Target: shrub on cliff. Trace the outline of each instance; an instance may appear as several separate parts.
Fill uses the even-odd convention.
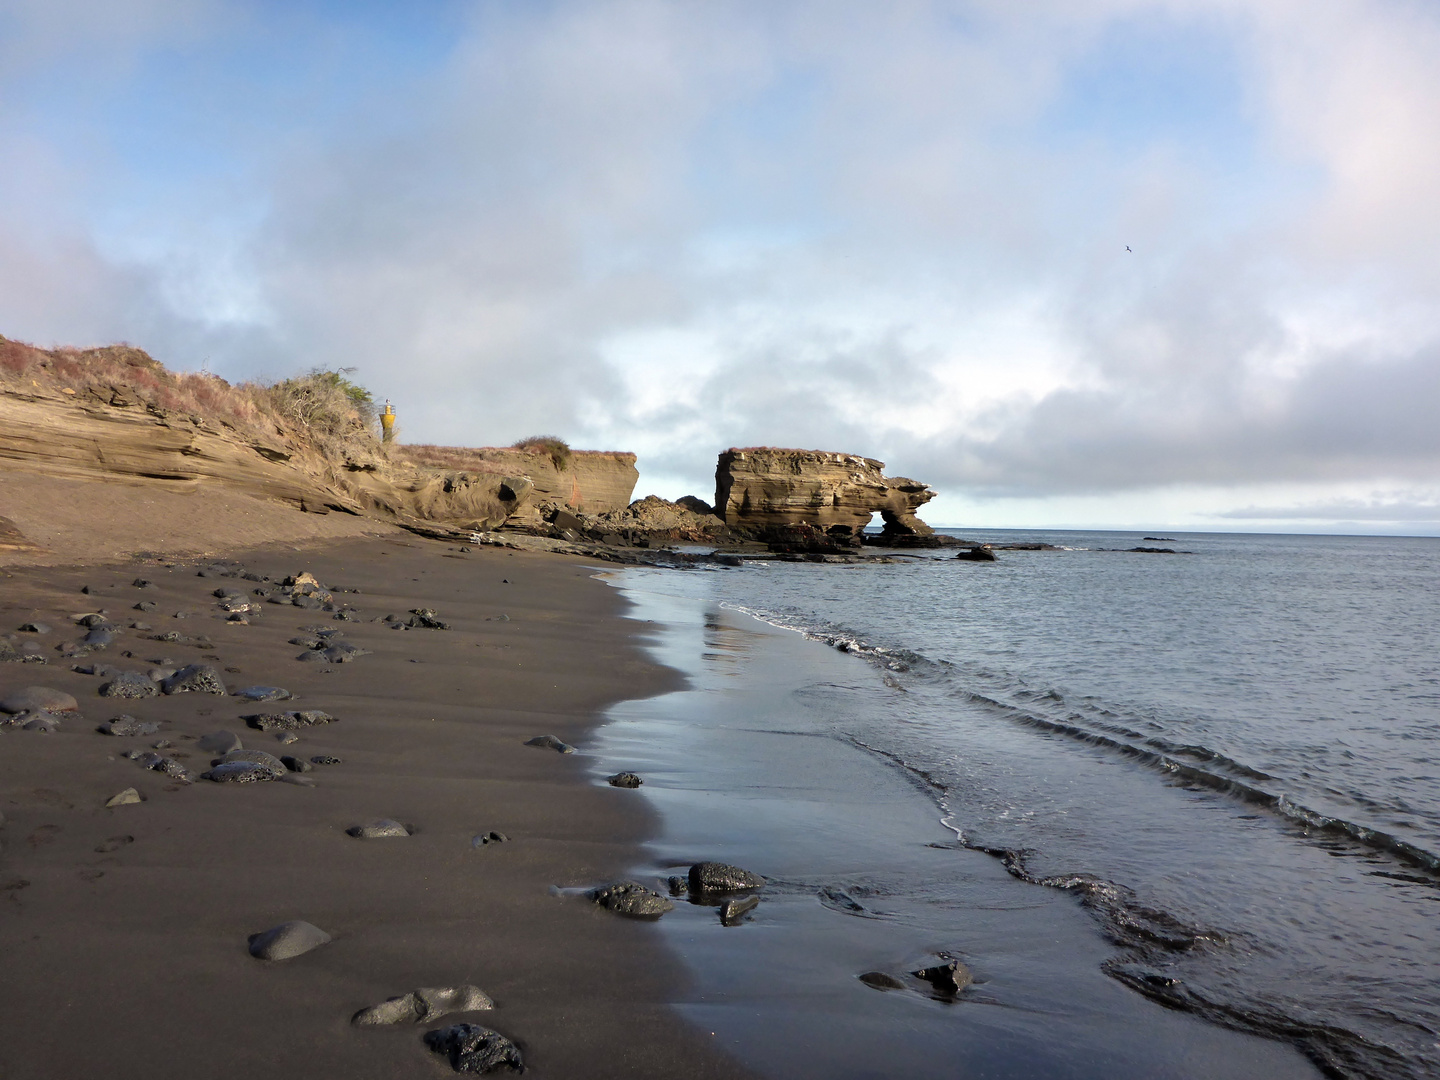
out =
[[[307,431],[317,443],[370,433],[378,418],[373,396],[368,390],[347,378],[355,369],[328,370],[317,368],[304,375],[278,382],[263,389],[278,414]]]
[[[549,456],[556,469],[562,471],[567,468],[573,452],[565,441],[554,435],[538,435],[528,437],[512,444],[512,448],[532,453],[543,453]]]

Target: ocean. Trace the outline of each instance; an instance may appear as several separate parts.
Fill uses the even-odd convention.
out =
[[[775,883],[748,940],[682,917],[668,933],[696,974],[693,1016],[763,1073],[818,1059],[794,1045],[808,1018],[819,1032],[838,1015],[857,1025],[856,1045],[832,1038],[831,1076],[894,1075],[880,1062],[944,1052],[957,1070],[933,1075],[1259,1076],[1266,1045],[1294,1047],[1326,1075],[1382,1078],[1440,1077],[1440,540],[1408,538],[1171,534],[1159,541],[1128,533],[965,531],[967,539],[1051,545],[1051,550],[1001,550],[995,563],[960,561],[943,551],[917,553],[888,566],[750,562],[736,570],[682,572],[630,568],[610,577],[632,600],[657,658],[687,673],[687,691],[615,707],[601,745],[604,767],[635,762],[649,769],[645,791],[666,823],[652,849],[654,874],[717,851],[764,861]],[[802,979],[795,995],[744,983],[744,956],[789,949],[801,968],[921,964],[929,954],[961,956],[978,974],[969,1012],[849,985],[825,1005]],[[1027,953],[1034,935],[1052,935],[1043,958]],[[1026,1040],[1061,1048],[1053,1061]]]

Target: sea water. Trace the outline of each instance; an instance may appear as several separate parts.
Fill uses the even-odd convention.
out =
[[[1226,1027],[1290,1041],[1335,1076],[1402,1077],[1440,1076],[1440,541],[1427,539],[1174,534],[1164,541],[1111,533],[1004,533],[976,537],[1001,543],[1045,543],[1051,550],[1001,550],[994,564],[955,560],[948,551],[919,552],[886,565],[751,562],[737,570],[709,572],[625,571],[621,581],[632,594],[682,598],[797,632],[853,657],[872,677],[810,687],[805,710],[833,725],[833,734],[920,779],[942,824],[967,847],[986,852],[1027,887],[1070,897],[1102,929],[1110,948],[1095,964],[1115,985]],[[1139,546],[1172,548],[1174,553],[1130,551]]]

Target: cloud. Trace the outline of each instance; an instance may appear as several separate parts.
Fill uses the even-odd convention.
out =
[[[766,442],[862,451],[940,487],[991,498],[1125,497],[1159,487],[1422,481],[1435,474],[1440,448],[1424,412],[1440,387],[1440,152],[1430,132],[1440,97],[1440,14],[1409,0],[1338,0],[1320,12],[1295,0],[1116,0],[1102,4],[949,2],[672,5],[649,0],[459,5],[366,27],[364,11],[154,3],[137,4],[112,50],[30,5],[13,6],[39,60],[11,76],[0,131],[34,166],[0,182],[0,316],[5,334],[51,340],[129,338],[172,362],[241,376],[323,365],[360,367],[360,378],[400,407],[408,438],[459,443],[501,442],[552,429],[579,443],[638,450],[645,473],[703,494],[720,448]],[[128,111],[102,108],[101,85],[60,94],[49,80],[61,56],[99,51]]]

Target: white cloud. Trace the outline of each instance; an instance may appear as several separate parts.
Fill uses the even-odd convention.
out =
[[[1231,511],[1264,484],[1414,483],[1434,474],[1440,452],[1425,410],[1440,384],[1440,147],[1431,130],[1440,100],[1440,13],[1409,0],[1341,0],[1320,10],[1291,0],[1122,0],[1102,5],[959,2],[681,5],[617,0],[520,6],[480,3],[433,66],[297,98],[289,115],[258,116],[240,147],[236,186],[123,213],[144,175],[99,182],[105,154],[76,158],[45,109],[7,108],[0,133],[25,133],[43,185],[0,180],[13,212],[0,214],[0,284],[2,332],[45,339],[129,337],[174,362],[212,352],[229,375],[343,364],[398,406],[415,441],[504,442],[540,430],[641,453],[644,473],[705,495],[717,450],[760,441],[870,453],[989,514],[1082,500],[1095,522],[1151,501],[1181,511],[1172,491],[1232,492]],[[115,48],[133,66],[157,63],[149,45],[202,54],[236,78],[217,25],[257,32],[253,10],[154,2]],[[68,45],[26,6],[39,56],[95,46],[94,36]],[[1148,49],[1204,84],[1177,88],[1143,64]]]

